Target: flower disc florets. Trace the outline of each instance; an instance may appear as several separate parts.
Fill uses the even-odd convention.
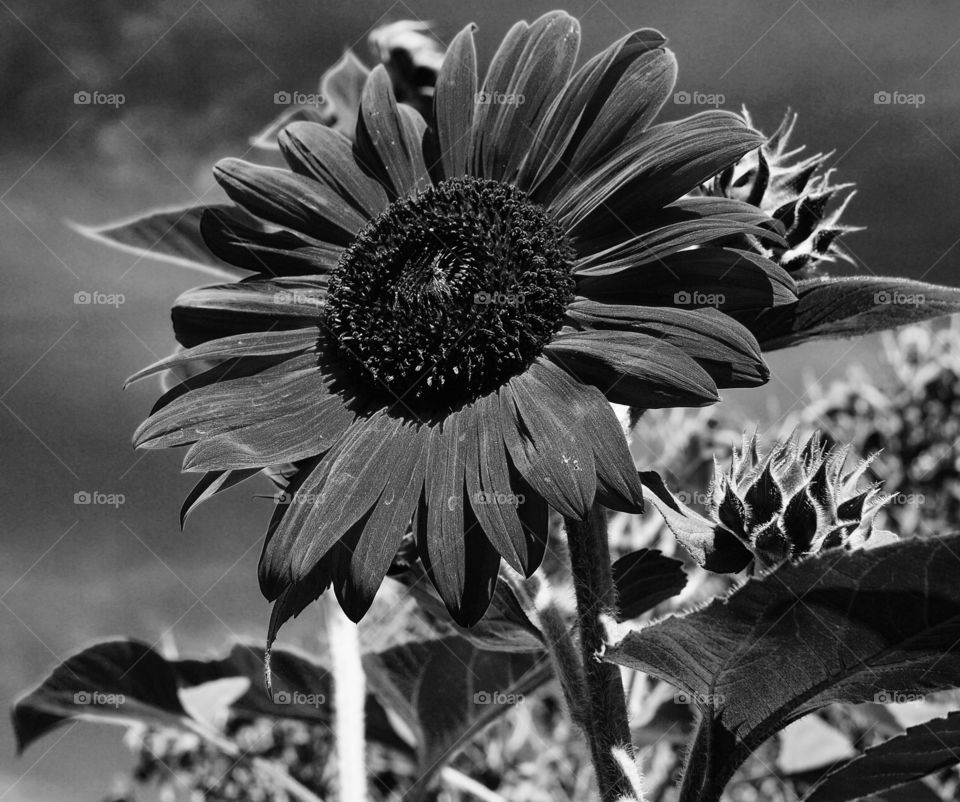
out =
[[[529,201],[523,191],[496,181],[464,177],[446,180],[415,196],[396,200],[363,231],[342,257],[329,291],[323,321],[341,351],[341,357],[369,382],[406,399],[448,406],[467,402],[495,388],[530,364],[559,329],[574,286],[570,270],[575,253],[560,227],[542,207]]]

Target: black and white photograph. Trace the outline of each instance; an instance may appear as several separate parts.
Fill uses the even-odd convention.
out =
[[[0,562],[0,802],[955,802],[960,799],[960,8],[954,0],[518,0],[273,0],[0,0],[0,420],[3,558]]]

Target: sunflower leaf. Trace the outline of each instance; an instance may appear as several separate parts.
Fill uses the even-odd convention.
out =
[[[761,578],[750,580],[735,593],[689,615],[672,617],[628,634],[607,648],[604,659],[663,678],[690,696],[702,714],[691,747],[682,799],[716,798],[741,763],[771,735],[805,714],[833,702],[859,703],[873,700],[878,693],[922,693],[954,687],[960,674],[960,592],[956,580],[960,533],[922,540],[912,540],[852,553],[831,551],[799,563],[785,563]]]
[[[628,554],[615,561],[612,567],[613,577],[619,600],[619,617],[621,621],[638,617],[662,602],[680,593],[686,585],[687,581],[682,562],[666,556],[657,550],[644,548]]]
[[[954,711],[946,717],[919,724],[851,759],[827,775],[813,790],[804,802],[844,802],[905,785],[934,772],[960,764],[960,711]]]
[[[801,280],[797,285],[798,302],[790,305],[754,312],[732,313],[756,335],[764,352],[792,346],[816,339],[852,337],[960,312],[960,289],[894,277],[845,277]]]

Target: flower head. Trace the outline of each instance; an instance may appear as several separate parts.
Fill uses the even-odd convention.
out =
[[[658,505],[669,527],[682,539],[711,544],[704,563],[715,570],[737,571],[754,561],[761,569],[791,559],[812,555],[826,549],[871,547],[888,542],[893,535],[874,529],[874,516],[889,499],[874,485],[860,486],[870,460],[863,460],[850,471],[845,470],[849,448],[829,447],[816,431],[802,445],[797,434],[776,444],[766,455],[760,453],[756,434],[734,450],[726,471],[717,464],[705,517],[686,507],[660,486]]]
[[[548,509],[582,520],[595,500],[619,510],[639,511],[642,487],[610,401],[648,408],[708,405],[722,387],[757,386],[768,378],[755,338],[727,314],[795,302],[793,281],[783,269],[758,253],[724,247],[732,235],[778,240],[777,224],[759,209],[736,199],[687,196],[763,141],[737,115],[716,111],[657,126],[652,122],[672,90],[676,64],[660,33],[640,29],[576,68],[580,24],[562,11],[512,27],[479,81],[471,25],[459,33],[442,63],[428,118],[398,101],[383,65],[365,78],[353,138],[318,123],[295,122],[278,139],[289,170],[223,159],[214,173],[235,206],[208,208],[201,223],[205,242],[217,257],[252,272],[240,282],[191,290],[173,308],[174,332],[188,350],[152,366],[140,375],[203,358],[217,365],[168,392],[136,435],[138,444],[150,447],[188,445],[185,470],[207,472],[202,487],[281,463],[294,467],[285,503],[274,513],[260,566],[261,588],[287,616],[331,585],[349,616],[362,617],[411,527],[420,560],[452,615],[462,625],[477,621],[489,604],[501,560],[528,576],[544,556]]]

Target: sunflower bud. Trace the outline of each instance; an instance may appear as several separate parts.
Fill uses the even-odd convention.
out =
[[[777,129],[760,148],[747,154],[737,163],[716,177],[706,189],[708,194],[745,201],[762,209],[783,225],[785,245],[775,244],[769,247],[757,244],[757,249],[796,276],[807,277],[825,264],[841,260],[854,263],[838,242],[842,235],[863,229],[842,224],[840,218],[854,194],[852,183],[834,183],[832,170],[825,167],[833,153],[818,153],[801,158],[802,147],[791,148],[789,142],[797,120],[797,114],[788,112]],[[752,125],[748,112],[744,109],[746,120]]]
[[[849,472],[844,470],[849,447],[829,447],[816,432],[801,445],[797,435],[776,444],[765,456],[759,450],[756,434],[734,450],[729,468],[722,470],[717,466],[710,490],[706,517],[686,507],[674,497],[664,498],[662,483],[659,492],[653,488],[657,505],[671,529],[685,547],[694,542],[693,555],[712,571],[717,561],[737,565],[734,539],[746,549],[744,556],[758,567],[768,567],[784,561],[816,554],[826,549],[871,547],[889,542],[895,535],[873,529],[876,512],[889,500],[876,485],[860,486],[870,460],[863,460]]]

